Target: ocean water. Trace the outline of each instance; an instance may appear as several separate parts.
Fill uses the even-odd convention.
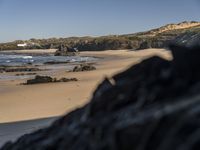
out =
[[[30,63],[34,65],[41,65],[45,63],[46,62],[53,62],[51,61],[59,62],[63,62],[67,61],[72,62],[85,62],[94,61],[98,58],[89,57],[71,56],[36,56],[20,55],[16,55],[0,54],[0,66],[20,66],[28,64],[30,64]]]
[[[38,68],[46,70],[46,71],[39,72],[40,75],[56,75],[57,71],[65,69],[66,70],[71,70],[73,67],[73,65],[69,63],[72,62],[70,63],[79,62],[93,62],[99,58],[89,57],[71,56],[36,56],[20,55],[0,54],[0,66],[23,66],[31,63],[34,67],[34,65],[38,65]],[[0,73],[0,80],[6,80],[25,79],[32,78],[36,75],[29,75],[17,76],[14,74]],[[46,62],[70,62],[66,64],[58,64],[46,65],[42,65]]]

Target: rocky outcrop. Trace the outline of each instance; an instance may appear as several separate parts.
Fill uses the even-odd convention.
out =
[[[37,77],[36,75],[34,79],[27,80],[26,84],[28,85],[31,84],[46,83],[53,82],[53,78],[52,78],[48,76],[41,76],[37,75]]]
[[[38,73],[17,73],[16,76],[25,76],[36,75]]]
[[[81,51],[93,51],[112,50],[126,49],[130,49],[135,48],[139,46],[140,41],[136,40],[130,40],[126,38],[122,37],[118,37],[112,36],[114,37],[110,36],[112,37],[106,37],[92,38],[88,40],[82,41],[79,42],[75,44],[75,48],[76,47]]]
[[[78,79],[76,78],[63,78],[65,77],[62,78],[57,80],[56,78],[54,81],[55,82],[67,82],[74,81],[78,81]]]
[[[175,42],[180,45],[183,45],[187,47],[191,47],[191,46],[196,44],[200,45],[200,28],[195,29],[197,30],[193,30],[189,32],[179,35],[181,36],[176,37]]]
[[[26,67],[15,67],[7,66],[4,66],[0,67],[0,73],[7,72],[29,72],[38,71],[42,71],[42,70],[38,68]]]
[[[200,147],[199,117],[200,111],[200,96],[199,92],[200,86],[200,74],[199,69],[200,61],[199,57],[200,51],[200,47],[188,48],[177,46],[171,46],[173,56],[173,60],[169,61],[159,57],[155,56],[145,60],[138,64],[131,67],[127,70],[110,78],[105,79],[98,87],[94,93],[91,101],[85,106],[70,113],[56,121],[49,127],[21,137],[14,143],[8,142],[1,150],[19,150],[23,149],[40,150],[52,149],[57,150],[120,150],[128,150],[132,149],[139,150],[188,150],[198,150]]]
[[[53,78],[49,76],[44,76],[36,75],[34,79],[27,80],[27,82],[22,85],[26,85],[37,84],[45,83],[49,83],[62,82],[79,81],[75,78],[60,78],[62,79]]]
[[[94,65],[88,64],[81,64],[77,66],[76,66],[73,68],[73,72],[77,72],[88,71],[96,70],[96,67],[92,66]]]
[[[75,49],[67,47],[69,46],[64,45],[60,45],[58,49],[55,53],[54,55],[57,56],[74,56],[78,54],[78,51]]]
[[[44,65],[49,65],[62,64],[67,64],[71,62],[69,61],[48,61],[50,62],[45,62]]]
[[[29,47],[32,48],[41,48],[45,49],[54,48],[59,50],[54,54],[57,56],[64,56],[73,55],[77,54],[75,47],[79,49],[81,51],[95,51],[110,50],[129,49],[136,50],[148,48],[163,48],[167,47],[170,42],[179,36],[185,33],[185,34],[189,36],[191,31],[194,29],[200,28],[200,22],[190,21],[185,21],[180,23],[174,24],[168,24],[158,28],[143,32],[136,33],[123,35],[113,35],[98,37],[75,37],[63,38],[37,39],[33,39],[26,41],[16,41],[8,43],[4,43],[0,44],[0,50],[7,50],[18,49],[21,47],[17,47],[17,44],[22,43],[38,43],[40,47]],[[188,37],[187,40],[191,40]]]

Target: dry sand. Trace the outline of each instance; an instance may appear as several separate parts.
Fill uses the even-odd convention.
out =
[[[34,123],[34,121],[26,121],[27,125],[22,124],[18,124],[19,131],[7,136],[2,137],[1,133],[2,129],[2,125],[4,125],[4,132],[8,132],[9,127],[14,125],[9,123],[19,121],[29,120],[59,116],[64,114],[83,105],[89,101],[92,93],[96,87],[106,76],[110,76],[124,70],[130,66],[139,62],[145,58],[149,57],[156,54],[168,59],[172,58],[170,52],[163,49],[150,49],[146,50],[136,51],[138,52],[123,50],[114,51],[92,52],[81,52],[80,56],[93,56],[101,58],[96,63],[97,70],[93,71],[85,72],[72,72],[60,71],[56,77],[76,77],[79,81],[76,82],[60,83],[40,84],[36,85],[17,85],[22,82],[21,80],[9,81],[0,81],[0,123],[7,123],[9,124],[0,124],[0,136],[3,140],[3,142],[9,139],[14,139],[18,136],[25,133],[29,132],[30,130],[25,130],[26,127],[32,125],[31,130],[34,127],[43,126],[44,123]],[[1,140],[0,143],[1,146]]]

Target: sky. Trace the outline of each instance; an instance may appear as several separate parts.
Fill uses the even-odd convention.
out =
[[[85,36],[94,36],[111,35],[133,33],[147,30],[171,23],[176,23],[184,21],[200,21],[200,0],[0,0],[0,42],[6,42],[16,40],[24,40],[32,38],[47,38],[58,37]]]

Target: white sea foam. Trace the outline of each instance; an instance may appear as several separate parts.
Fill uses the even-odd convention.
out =
[[[52,61],[59,62],[59,61],[64,62],[64,61],[77,62],[93,61],[96,59],[92,57],[88,57],[72,56],[73,57],[61,56],[56,57],[54,56],[36,56],[14,55],[8,55],[0,54],[0,65],[19,66],[23,65],[27,63],[39,64],[43,64],[43,63]]]
[[[34,57],[30,56],[23,56],[23,59],[32,59]]]
[[[76,60],[75,59],[71,59],[70,62],[76,62]]]

